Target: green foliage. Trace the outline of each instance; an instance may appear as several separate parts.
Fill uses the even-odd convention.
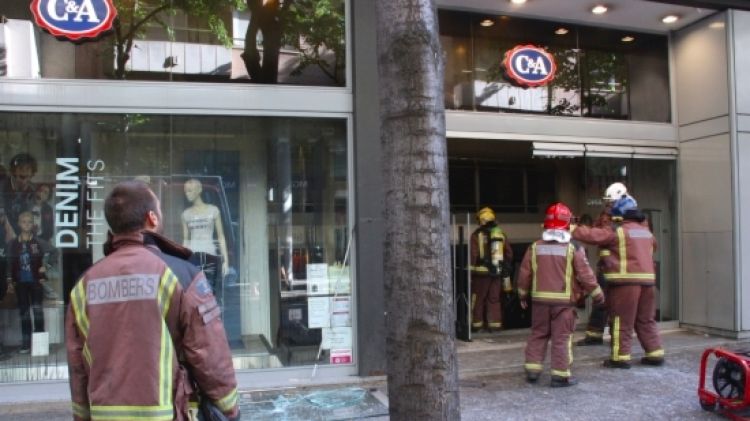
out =
[[[311,65],[318,66],[326,75],[339,84],[343,84],[345,64],[345,9],[343,0],[296,0],[290,4],[285,17],[281,18],[283,34],[282,39],[284,44],[293,47],[301,53],[299,66],[293,70],[292,75],[299,75],[306,68]]]
[[[211,31],[224,46],[231,47],[232,39],[221,16],[233,9],[244,10],[246,6],[244,0],[114,0],[118,15],[115,21],[115,40],[117,60],[116,76],[123,79],[125,72],[125,65],[129,59],[130,52],[135,38],[142,38],[148,26],[154,24],[158,25],[165,29],[170,40],[174,38],[174,28],[169,23],[168,16],[174,16],[179,10],[188,15],[206,20]]]

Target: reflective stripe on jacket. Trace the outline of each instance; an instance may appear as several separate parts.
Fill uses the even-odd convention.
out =
[[[576,249],[572,244],[538,240],[527,249],[519,271],[518,290],[522,299],[529,295],[533,301],[559,305],[573,305],[584,292],[595,296],[602,293],[593,272],[589,266],[583,249]]]
[[[581,226],[574,230],[572,234],[574,239],[591,244],[599,245],[602,249],[600,255],[603,260],[601,265],[605,277],[610,284],[635,284],[652,285],[655,281],[655,269],[653,259],[653,253],[656,246],[655,238],[646,225],[635,221],[626,220],[618,227],[593,228]]]
[[[187,367],[202,392],[227,414],[235,414],[237,402],[236,382],[229,348],[220,315],[220,310],[203,273],[185,260],[163,252],[155,245],[153,233],[116,236],[113,241],[113,252],[90,268],[73,288],[66,322],[66,337],[74,418],[78,420],[184,420],[187,415],[187,399],[192,387],[178,359]],[[159,242],[167,241],[159,236]]]

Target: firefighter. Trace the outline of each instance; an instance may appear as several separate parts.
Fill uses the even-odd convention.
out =
[[[605,306],[592,305],[588,323],[586,326],[586,333],[584,337],[576,343],[577,346],[604,345],[604,328],[607,324],[609,314]],[[598,247],[599,259],[596,263],[596,280],[605,292],[607,291],[607,281],[604,277],[604,266],[610,253],[606,248]],[[604,198],[606,206],[592,226],[598,228],[606,227],[613,223],[612,217],[609,213],[612,206],[612,201],[611,196],[605,194]],[[590,225],[581,223],[581,225]]]
[[[496,218],[492,209],[485,207],[478,211],[476,216],[480,226],[471,234],[471,265],[472,279],[471,283],[472,331],[478,331],[484,327],[485,313],[486,310],[487,330],[494,331],[501,329],[502,325],[501,290],[505,290],[507,294],[512,291],[511,278],[511,266],[513,254],[506,235],[496,222]]]
[[[74,420],[190,420],[190,398],[199,395],[201,412],[221,412],[226,420],[239,420],[237,385],[230,351],[217,302],[203,273],[186,260],[191,251],[158,234],[163,224],[160,201],[143,181],[124,181],[115,186],[104,202],[105,216],[111,231],[104,250],[106,256],[89,268],[73,288],[65,324],[72,406]]]
[[[631,350],[632,334],[634,329],[646,354],[641,360],[642,364],[659,366],[664,363],[664,352],[655,319],[655,269],[652,255],[657,243],[646,223],[644,214],[638,209],[636,200],[625,192],[612,203],[611,214],[615,224],[599,228],[582,226],[573,228],[572,235],[574,239],[598,246],[609,253],[603,257],[602,267],[607,284],[608,304],[611,337],[611,355],[604,363],[604,367],[627,369],[631,367]]]
[[[561,203],[555,203],[548,208],[546,212],[542,237],[531,245],[526,252],[521,265],[518,280],[518,292],[522,308],[527,308],[526,299],[530,297],[532,303],[532,325],[525,352],[525,370],[528,382],[534,383],[538,380],[545,357],[547,343],[551,341],[551,387],[564,387],[576,384],[576,380],[571,377],[570,367],[573,360],[572,349],[572,336],[575,329],[576,319],[575,303],[584,292],[590,295],[597,305],[604,303],[604,296],[589,265],[582,248],[577,248],[572,244],[569,229],[572,214],[568,207]]]

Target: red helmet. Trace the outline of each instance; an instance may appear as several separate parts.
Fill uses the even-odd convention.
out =
[[[544,229],[568,229],[572,218],[572,214],[569,208],[562,203],[558,202],[551,205],[547,208],[544,223]]]

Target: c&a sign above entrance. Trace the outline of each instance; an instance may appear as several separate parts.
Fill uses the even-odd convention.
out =
[[[56,37],[60,37],[75,41],[85,38],[94,38],[111,29],[113,21],[117,14],[112,0],[32,0],[30,7],[31,11],[35,18],[36,23]]]
[[[554,79],[556,68],[554,57],[548,52],[542,48],[531,45],[519,45],[506,52],[504,57],[503,64],[507,77],[517,84],[523,87],[536,87],[545,85]]]

